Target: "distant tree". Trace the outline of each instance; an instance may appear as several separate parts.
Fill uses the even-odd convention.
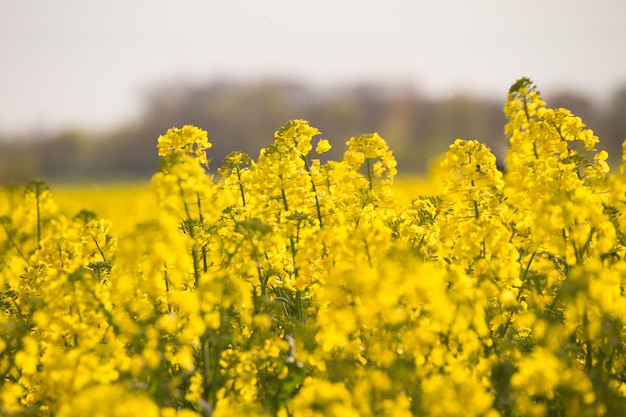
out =
[[[89,147],[93,145],[93,140],[84,132],[74,129],[60,132],[52,137],[51,140],[41,142],[38,146],[37,156],[39,161],[38,164],[39,169],[46,177],[57,178],[65,180],[80,180],[88,174],[88,157]]]
[[[9,184],[24,184],[30,180],[41,175],[38,165],[38,154],[31,152],[33,146],[29,143],[25,143],[14,140],[10,142],[0,143],[0,185]]]
[[[333,89],[315,90],[301,83],[278,80],[269,80],[245,83],[226,80],[218,80],[203,84],[170,83],[157,86],[145,94],[145,110],[139,119],[97,134],[73,130],[59,132],[44,140],[36,141],[33,136],[0,143],[0,183],[44,177],[50,180],[93,180],[148,179],[155,171],[159,162],[156,147],[157,138],[173,126],[195,125],[207,130],[213,146],[208,153],[213,159],[211,170],[219,167],[224,157],[233,150],[245,152],[256,160],[260,149],[272,144],[274,132],[289,119],[306,118],[323,133],[321,137],[329,139],[334,146],[325,158],[341,158],[349,137],[377,131],[395,152],[401,174],[424,173],[433,158],[442,153],[458,138],[477,139],[487,144],[498,157],[502,157],[507,147],[503,132],[506,121],[502,112],[503,100],[490,100],[461,95],[435,100],[424,98],[410,86],[390,86],[372,83],[361,83]],[[626,137],[626,86],[615,93],[608,108],[597,107],[588,97],[570,92],[563,92],[545,97],[549,107],[564,107],[570,109],[600,136],[602,148],[608,150],[612,158],[620,156],[622,140]]]
[[[619,89],[613,94],[607,111],[598,131],[602,135],[601,138],[608,143],[619,152],[621,152],[621,144],[626,138],[626,85]]]

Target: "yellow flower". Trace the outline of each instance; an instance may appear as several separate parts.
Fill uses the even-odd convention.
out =
[[[194,126],[186,125],[181,129],[177,128],[170,128],[165,135],[159,136],[158,141],[158,156],[166,156],[190,153],[194,153],[202,165],[208,165],[208,161],[206,155],[205,150],[213,146],[209,141],[207,132]]]
[[[328,140],[326,139],[321,139],[317,144],[315,152],[318,154],[322,154],[330,150],[331,146]]]

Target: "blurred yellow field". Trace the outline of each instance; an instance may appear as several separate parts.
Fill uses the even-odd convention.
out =
[[[111,220],[113,224],[112,233],[117,234],[128,231],[133,225],[154,219],[158,211],[158,205],[157,198],[149,183],[138,182],[134,183],[74,184],[70,185],[58,184],[50,184],[51,190],[60,214],[70,218],[82,210],[89,210],[94,212],[98,217]],[[430,178],[398,176],[394,181],[393,186],[394,199],[397,204],[407,207],[415,197],[422,196],[428,196],[437,195],[440,185],[439,178],[434,175]],[[0,213],[8,213],[10,205],[18,205],[24,190],[16,187],[13,191],[0,193]]]
[[[113,224],[112,233],[116,234],[128,231],[129,227],[155,218],[158,208],[156,197],[150,188],[148,183],[124,183],[120,184],[105,184],[62,186],[52,188],[53,195],[61,213],[71,217],[84,208],[94,212],[98,217],[111,220]]]

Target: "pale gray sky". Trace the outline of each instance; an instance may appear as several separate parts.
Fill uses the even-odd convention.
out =
[[[327,86],[362,80],[414,83],[424,94],[451,94],[459,90],[504,98],[510,85],[521,76],[531,77],[545,93],[567,87],[604,99],[614,87],[626,83],[626,0],[375,0],[247,0],[104,0],[0,0],[0,133],[13,133],[33,129],[57,129],[67,125],[90,128],[113,127],[140,114],[143,94],[158,83],[182,80],[198,83],[221,77],[249,79],[283,76]]]

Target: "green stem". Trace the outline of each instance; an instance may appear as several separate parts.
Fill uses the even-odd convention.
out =
[[[45,181],[39,180],[35,180],[30,182],[27,186],[27,192],[33,192],[35,195],[35,199],[36,217],[37,215],[36,224],[37,234],[38,248],[41,249],[41,232],[42,228],[41,209],[41,200],[42,192],[49,189]]]
[[[591,227],[590,232],[588,238],[585,243],[580,249],[580,259],[577,259],[581,264],[584,260],[584,255],[587,251],[592,240],[595,229],[594,227]]]
[[[527,275],[529,271],[531,265],[538,251],[534,251],[536,252],[533,252],[525,269],[522,274],[521,280],[522,282],[522,286],[520,286],[520,290],[517,297],[517,301],[519,302],[521,298],[522,288],[525,284]]]
[[[164,274],[163,274],[165,286],[166,293],[169,293],[169,284],[167,267],[167,263],[164,263]],[[167,309],[168,313],[171,313],[171,305],[168,298],[166,296],[167,302]]]
[[[16,298],[9,296],[7,296],[7,297],[11,302],[13,305],[15,309],[15,310],[20,317],[24,318],[24,314],[21,309],[19,304],[17,303]],[[10,285],[5,283],[5,288],[11,289]]]
[[[526,119],[529,124],[529,131],[530,129],[530,117],[528,109],[528,104],[527,100],[526,95],[523,95],[522,98],[523,106]],[[537,139],[534,139],[533,144],[533,152],[536,159],[539,159],[538,151],[537,146]]]
[[[91,236],[92,240],[94,241],[95,245],[101,256],[103,260],[103,261],[108,263],[108,261],[96,238],[92,235]]]
[[[191,251],[193,263],[194,277],[194,285],[196,289],[198,286],[200,275],[199,261],[198,257],[198,253],[196,245],[193,245]]]
[[[296,310],[298,319],[301,324],[305,321],[304,313],[303,298],[303,291],[297,290],[296,293]]]
[[[216,403],[217,399],[217,393],[221,385],[220,358],[222,353],[229,344],[230,327],[230,310],[222,310],[220,313],[220,328],[217,335],[212,335],[206,332],[206,348],[203,353],[205,378],[204,385],[204,399],[211,405]]]
[[[164,266],[164,279],[166,292],[169,292],[169,283],[168,278],[167,263],[165,263]]]
[[[303,292],[298,290],[297,289],[295,296],[296,314],[300,322],[304,322],[304,311],[302,299],[303,297]],[[297,280],[298,274],[298,269],[295,264],[296,248],[295,240],[293,235],[289,237],[290,241],[290,245],[292,260],[294,267],[294,275]],[[289,210],[288,202],[284,188],[281,187],[281,195],[285,211]],[[278,177],[282,180],[282,175]]]
[[[586,340],[586,362],[585,367],[587,372],[589,373],[591,372],[593,368],[592,357],[592,345],[590,340]]]
[[[90,285],[83,280],[80,280],[83,286],[93,297],[97,305],[97,309],[101,311],[105,316],[107,318],[108,322],[112,327],[116,335],[120,335],[120,328],[116,322],[114,315],[104,304],[95,291],[92,285]]]
[[[239,167],[236,167],[236,171],[238,180],[238,184],[242,200],[242,203],[245,208],[246,205],[246,201],[243,186],[241,179],[240,171]]]
[[[374,190],[373,189],[373,176],[372,171],[371,160],[370,158],[366,158],[367,172],[368,173],[369,187],[370,191]]]
[[[479,219],[479,213],[478,204],[476,200],[472,200],[473,204],[474,211],[474,215],[476,219]],[[470,182],[473,189],[475,187],[475,183],[474,180],[470,180],[472,181]]]
[[[312,190],[314,193],[315,197],[316,209],[319,223],[321,229],[323,226],[321,208],[315,183],[312,176],[310,166],[308,162],[308,161],[304,155],[300,155],[303,160],[305,164],[305,168],[309,175],[311,180]]]
[[[592,343],[589,337],[589,332],[588,328],[589,324],[588,314],[586,312],[583,321],[583,325],[585,329],[585,333],[587,333],[587,339],[585,343],[586,350],[585,369],[587,373],[591,372],[593,368],[592,353]]]
[[[263,277],[263,274],[261,269],[259,265],[257,265],[257,272],[261,286],[261,296],[266,296],[267,279]],[[256,294],[256,290],[254,293]]]
[[[291,253],[292,261],[294,268],[294,274],[297,279],[298,274],[298,270],[296,266],[295,265],[295,258],[297,250],[296,247],[296,243],[293,235],[291,235],[290,237],[289,235],[290,243],[290,251]]]
[[[198,207],[200,224],[204,226],[204,222],[203,215],[201,201],[199,193],[196,193],[197,199],[197,205]],[[206,273],[208,270],[208,264],[206,246],[203,246],[201,250],[202,252],[203,267],[203,271]]]
[[[284,208],[287,212],[289,209],[289,208],[286,195],[284,188],[281,188],[281,196],[284,207]]]
[[[200,275],[199,268],[199,261],[198,257],[197,248],[194,243],[191,250],[194,274],[194,280],[196,288],[198,284]],[[182,200],[186,216],[188,220],[192,219],[188,205],[185,199],[184,192],[182,185],[182,181],[178,177],[177,182],[179,188],[179,192]],[[189,231],[189,234],[192,239],[194,239],[194,234],[192,226]]]
[[[180,178],[179,179],[178,177],[177,182],[179,188],[179,192],[181,199],[182,200],[186,216],[187,219],[191,219],[191,217],[189,209],[187,203],[185,199],[184,192],[182,185],[182,182]]]
[[[523,284],[519,288],[517,298],[516,296],[516,300],[519,304],[522,294],[522,290],[526,282],[526,277],[529,271],[531,265],[537,252],[537,251],[533,252],[525,269],[522,274],[521,280]],[[500,337],[504,337],[507,331],[510,326],[513,313],[510,311],[507,317],[507,320],[501,332],[500,333]]]
[[[363,242],[365,246],[365,252],[367,256],[370,267],[373,267],[372,260],[370,252],[368,243],[366,239],[363,239]]]

